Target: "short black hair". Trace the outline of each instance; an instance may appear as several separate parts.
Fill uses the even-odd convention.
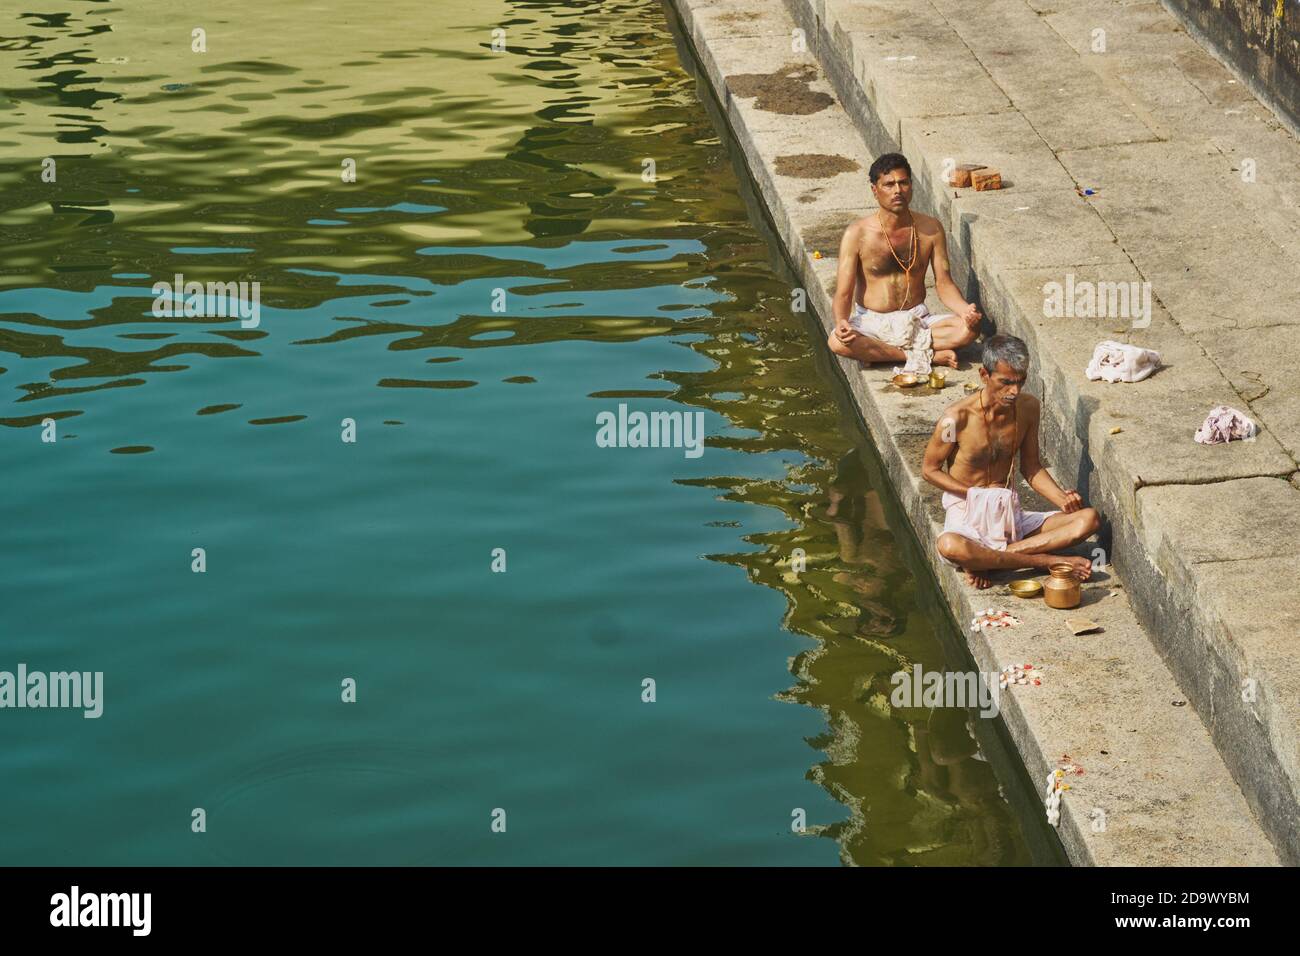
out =
[[[872,164],[869,170],[870,181],[874,185],[884,175],[897,169],[905,169],[910,179],[913,173],[907,159],[900,153],[887,153],[878,157]]]

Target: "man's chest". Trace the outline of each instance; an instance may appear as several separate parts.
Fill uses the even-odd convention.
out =
[[[874,233],[868,233],[860,243],[859,256],[864,270],[870,275],[881,276],[906,272],[917,273],[918,268],[929,261],[932,245],[930,240],[919,234],[913,237],[909,229],[893,233],[889,239],[878,230]]]
[[[973,423],[965,428],[958,440],[958,453],[968,466],[980,468],[1010,461],[1020,444],[1021,432],[1015,423],[985,425],[981,423]]]

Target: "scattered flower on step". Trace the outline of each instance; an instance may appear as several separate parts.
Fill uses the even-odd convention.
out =
[[[1011,665],[1001,671],[999,675],[999,684],[1001,689],[1005,689],[1010,685],[1027,685],[1032,684],[1036,686],[1041,685],[1041,680],[1032,673],[1035,665],[1029,664],[1022,665]]]
[[[982,629],[1010,627],[1019,625],[1021,621],[1006,611],[992,608],[987,608],[971,620],[971,631],[976,632]]]

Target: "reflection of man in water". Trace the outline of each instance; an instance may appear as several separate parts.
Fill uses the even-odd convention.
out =
[[[954,806],[967,822],[973,862],[990,865],[1016,862],[1007,858],[1015,844],[1009,829],[1011,824],[1008,808],[1000,797],[997,781],[989,764],[977,756],[978,745],[968,727],[968,720],[978,719],[962,708],[940,708],[929,711],[928,720],[912,722],[918,765],[919,788]]]
[[[902,785],[906,790],[922,793],[943,805],[941,830],[949,835],[947,842],[932,846],[929,840],[937,821],[917,820],[918,838],[926,845],[909,847],[907,862],[954,865],[1025,865],[1032,862],[1020,852],[1013,818],[990,765],[981,756],[971,728],[978,717],[970,709],[950,707],[927,708],[916,707],[893,709],[891,718],[902,723],[910,734],[916,759]],[[870,693],[888,696],[893,674],[879,673],[873,678]],[[952,669],[951,662],[935,662],[934,669]],[[963,830],[964,836],[952,831]]]
[[[978,747],[968,728],[968,711],[958,708],[916,708],[893,710],[892,720],[902,723],[912,740],[915,758],[902,787],[922,792],[936,801],[937,820],[925,822],[925,811],[913,822],[923,846],[911,846],[896,862],[998,865],[1030,863],[1017,850],[1020,844],[1014,831],[1015,824],[989,764],[978,755]],[[850,590],[843,600],[861,609],[855,634],[876,637],[905,638],[892,644],[907,648],[905,610],[892,607],[890,597],[911,583],[887,521],[880,494],[869,486],[865,466],[856,448],[841,459],[834,478],[829,484],[827,517],[835,526],[841,561],[855,570],[836,573],[832,580]],[[919,648],[925,668],[963,670],[969,666],[943,660],[943,651],[918,634],[911,635],[921,640]],[[894,666],[873,678],[868,695],[881,694],[888,700]],[[900,846],[914,842],[907,834],[896,834],[876,850],[891,859],[898,855]],[[951,837],[932,848],[928,844],[936,823]],[[863,745],[876,735],[862,734]],[[863,833],[868,843],[874,842],[868,831]]]
[[[848,602],[861,609],[856,633],[888,638],[902,631],[902,623],[892,607],[883,600],[890,589],[886,575],[897,570],[900,564],[895,552],[893,535],[888,526],[880,498],[876,490],[867,486],[867,476],[856,449],[841,459],[835,477],[828,486],[829,505],[827,515],[836,533],[841,561],[848,565],[863,566],[861,571],[840,571],[833,576],[834,582],[852,589],[853,593]]]

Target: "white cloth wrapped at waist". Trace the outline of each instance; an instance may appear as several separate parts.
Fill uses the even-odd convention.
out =
[[[1103,379],[1108,382],[1139,382],[1152,374],[1160,366],[1160,357],[1157,351],[1108,340],[1097,345],[1085,373],[1089,380]]]
[[[1008,544],[1025,538],[1037,532],[1048,517],[1059,511],[1027,511],[1023,509],[1018,493],[1010,487],[970,487],[963,498],[945,490],[940,501],[945,510],[944,533],[956,533],[990,549],[1005,550]]]
[[[931,370],[933,354],[930,326],[950,315],[931,316],[923,303],[911,309],[884,313],[865,309],[855,302],[848,324],[858,332],[903,350],[908,358],[904,367],[894,369],[894,373],[912,373],[927,376]]]

